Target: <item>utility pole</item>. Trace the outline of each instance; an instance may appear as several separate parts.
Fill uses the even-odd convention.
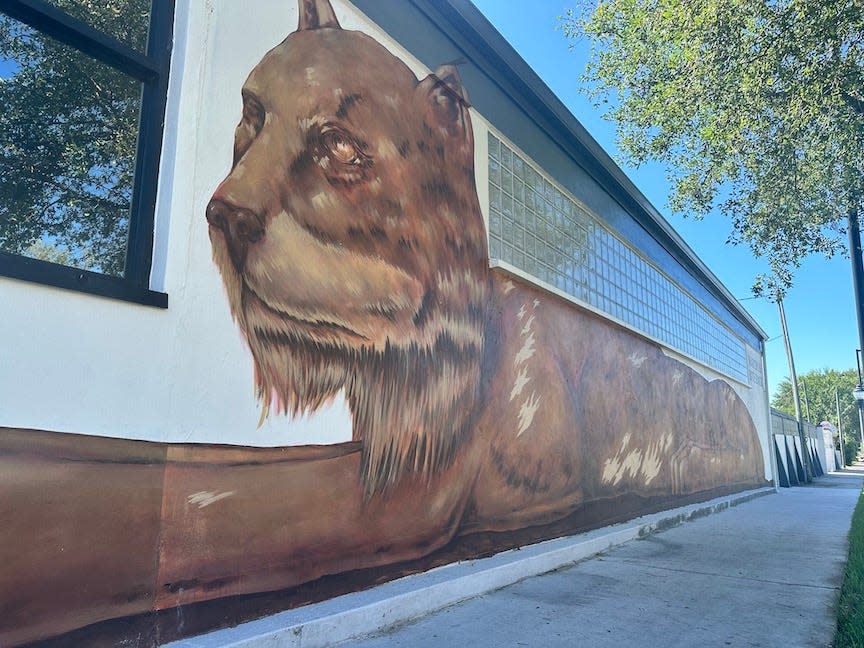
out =
[[[801,383],[803,390],[804,402],[807,416],[807,420],[809,423],[813,423],[810,411],[806,384],[806,380],[802,377],[801,379]]]
[[[856,349],[856,359],[858,371],[858,383],[852,393],[855,399],[858,410],[859,418],[859,429],[860,433],[859,454],[864,448],[864,387],[862,387],[861,356],[862,351]]]
[[[776,301],[779,311],[782,330],[790,373],[790,380],[792,388],[799,439],[801,444],[801,454],[804,465],[805,479],[808,483],[812,481],[812,472],[807,442],[805,437],[802,423],[801,404],[798,389],[798,385],[791,346],[782,299],[776,294]]]
[[[841,468],[845,467],[845,446],[843,438],[841,415],[839,392],[839,387],[835,387],[835,394],[837,417],[838,425],[837,425],[840,444],[840,448]]]

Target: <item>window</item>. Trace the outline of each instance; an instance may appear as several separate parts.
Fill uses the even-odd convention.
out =
[[[159,0],[0,0],[0,245],[0,275],[156,306],[167,307],[167,295],[149,290],[157,178],[172,39],[173,1]]]
[[[678,284],[605,227],[603,223],[503,141],[489,132],[489,254],[491,264],[518,271],[521,276],[532,278],[617,319],[659,341],[739,381],[756,383],[755,368],[749,368],[743,341]]]

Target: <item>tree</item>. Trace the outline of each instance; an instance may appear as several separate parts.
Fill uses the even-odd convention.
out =
[[[858,382],[857,369],[850,369],[842,371],[831,369],[823,369],[808,372],[799,377],[799,390],[806,395],[806,404],[802,405],[806,419],[808,410],[810,423],[818,424],[826,420],[837,426],[837,402],[835,393],[839,392],[842,429],[850,450],[843,449],[847,453],[847,460],[853,457],[859,441],[859,422],[856,402],[850,394]],[[794,407],[791,382],[787,379],[780,383],[771,401],[772,407],[786,413],[794,416]]]
[[[0,251],[32,256],[32,250],[57,250],[50,260],[116,275],[123,275],[136,153],[141,86],[138,81],[0,13],[0,169]],[[83,21],[141,50],[146,42],[150,0],[56,0],[55,4]]]
[[[820,252],[828,256],[844,249],[845,218],[853,211],[864,212],[864,4],[859,0],[585,0],[561,19],[566,37],[590,39],[593,54],[583,79],[596,104],[608,107],[607,117],[615,121],[619,146],[626,161],[637,165],[650,159],[664,162],[673,188],[669,208],[699,218],[716,208],[732,221],[731,243],[747,242],[757,256],[766,256],[782,287],[791,285],[792,271],[809,252]]]

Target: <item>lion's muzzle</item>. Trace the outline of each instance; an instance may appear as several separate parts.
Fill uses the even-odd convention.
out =
[[[210,226],[222,231],[228,251],[234,265],[238,272],[242,271],[244,266],[249,247],[262,239],[265,233],[264,220],[261,216],[247,209],[237,207],[222,199],[213,197],[207,207],[206,212],[206,218]]]

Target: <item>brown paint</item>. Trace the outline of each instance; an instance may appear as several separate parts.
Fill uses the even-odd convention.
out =
[[[158,556],[165,445],[22,430],[0,429],[0,588],[0,646],[14,645],[115,617],[153,610]]]

